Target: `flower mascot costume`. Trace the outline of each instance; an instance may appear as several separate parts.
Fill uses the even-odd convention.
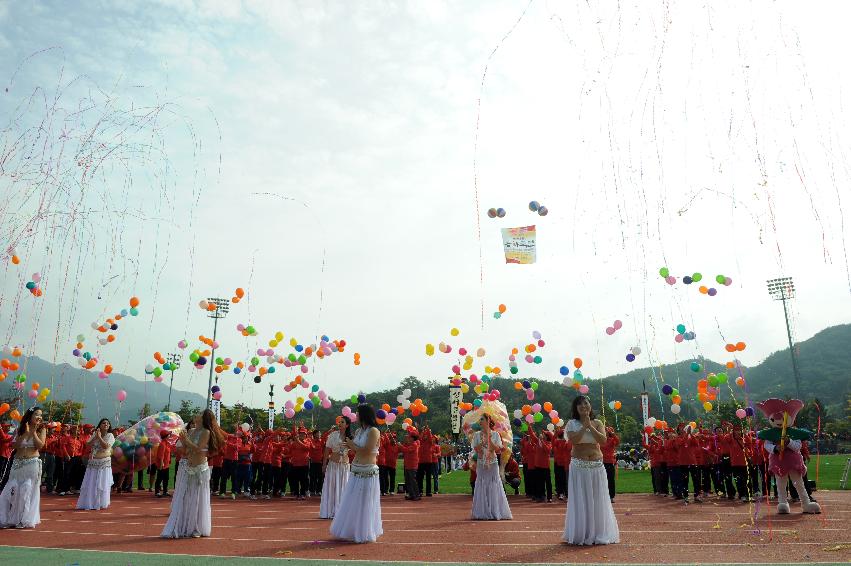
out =
[[[810,499],[802,478],[807,471],[801,452],[801,441],[812,439],[812,431],[793,427],[797,414],[803,407],[803,402],[797,399],[786,401],[775,398],[771,398],[755,405],[769,420],[772,427],[758,431],[757,437],[764,441],[765,450],[769,453],[769,472],[776,477],[778,496],[778,505],[777,509],[779,514],[788,514],[790,509],[787,497],[787,483],[790,478],[800,497],[803,513],[821,513],[820,505]]]

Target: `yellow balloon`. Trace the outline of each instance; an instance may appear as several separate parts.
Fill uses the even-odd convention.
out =
[[[708,412],[712,411],[713,407],[712,403],[708,401],[707,401],[705,402],[704,402],[703,406],[706,412]]]
[[[469,390],[469,387],[467,383],[462,383],[461,386],[462,393],[466,394]]]
[[[296,339],[295,338],[291,338],[290,342],[290,346],[295,347],[298,343]]]
[[[275,335],[275,340],[279,342],[283,340],[284,339],[284,335],[282,332],[278,331]]]
[[[430,344],[426,344],[425,351],[426,351],[426,355],[431,356],[433,356],[435,352],[435,348],[434,345],[429,343]]]
[[[147,444],[148,442],[148,437],[146,436],[142,436],[140,439],[140,444],[143,445]]]
[[[273,348],[277,346],[278,344],[278,342],[277,341],[273,339],[268,342],[268,345]]]
[[[456,328],[452,328],[450,332],[452,336],[458,336],[459,334],[459,330]]]

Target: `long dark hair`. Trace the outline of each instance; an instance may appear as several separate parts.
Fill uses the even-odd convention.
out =
[[[211,452],[218,452],[225,443],[225,434],[216,420],[213,412],[209,409],[205,409],[202,414],[202,426],[210,431],[209,446]]]
[[[113,431],[111,424],[111,421],[107,418],[102,418],[98,423],[96,429],[99,430],[102,423],[107,422],[109,425],[109,429],[108,427],[107,433],[112,433]]]
[[[359,405],[357,409],[358,419],[362,426],[369,427],[377,427],[378,425],[374,408],[368,404],[364,403]]]
[[[592,421],[595,417],[594,410],[589,397],[585,395],[578,395],[573,401],[571,407],[571,412],[573,420],[580,420],[580,416],[577,408],[580,403],[584,401],[588,401],[591,406],[589,417]]]
[[[351,419],[344,415],[340,417],[340,418],[345,421],[346,425],[345,438],[352,439],[353,437],[351,430]]]
[[[33,406],[25,412],[21,418],[19,427],[17,432],[17,436],[20,436],[24,434],[28,431],[29,423],[33,415],[37,411],[42,411],[41,407],[37,406]]]

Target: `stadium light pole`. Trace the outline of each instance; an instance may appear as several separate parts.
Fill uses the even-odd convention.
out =
[[[230,300],[217,298],[208,298],[207,301],[210,304],[215,304],[216,308],[207,316],[214,319],[213,343],[216,341],[217,327],[217,323],[219,319],[225,318],[228,312]],[[210,367],[207,392],[207,408],[211,408],[211,389],[213,382],[213,360],[215,356],[215,348],[214,348],[208,361]]]
[[[166,411],[170,411],[170,404],[172,392],[173,383],[174,371],[179,368],[182,356],[178,353],[169,353],[166,357],[167,361],[170,365],[171,371],[171,376],[169,388],[168,402],[167,404]]]
[[[774,300],[782,301],[786,325],[787,335],[792,362],[794,376],[795,380],[797,397],[801,399],[800,380],[800,376],[797,357],[794,349],[789,321],[788,309],[787,302],[795,297],[795,288],[791,277],[784,277],[767,280],[767,286],[769,294]]]

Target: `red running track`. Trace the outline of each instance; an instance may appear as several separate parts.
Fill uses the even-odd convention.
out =
[[[475,522],[468,520],[472,497],[464,495],[438,495],[411,503],[396,495],[381,499],[384,533],[376,544],[358,545],[329,539],[329,521],[317,519],[319,501],[213,499],[213,536],[201,539],[163,540],[158,537],[168,515],[168,502],[143,491],[114,498],[110,508],[103,511],[74,511],[75,498],[48,496],[42,497],[42,523],[37,529],[1,531],[0,544],[14,546],[185,554],[346,560],[351,559],[514,563],[615,562],[619,563],[844,562],[851,560],[851,492],[821,491],[816,494],[825,511],[822,515],[775,515],[774,505],[759,504],[760,519],[752,523],[755,506],[713,499],[701,504],[682,505],[671,500],[643,494],[619,494],[614,506],[621,532],[621,544],[595,547],[573,547],[560,542],[566,508],[565,503],[534,504],[522,496],[508,496],[515,520],[500,522]]]

